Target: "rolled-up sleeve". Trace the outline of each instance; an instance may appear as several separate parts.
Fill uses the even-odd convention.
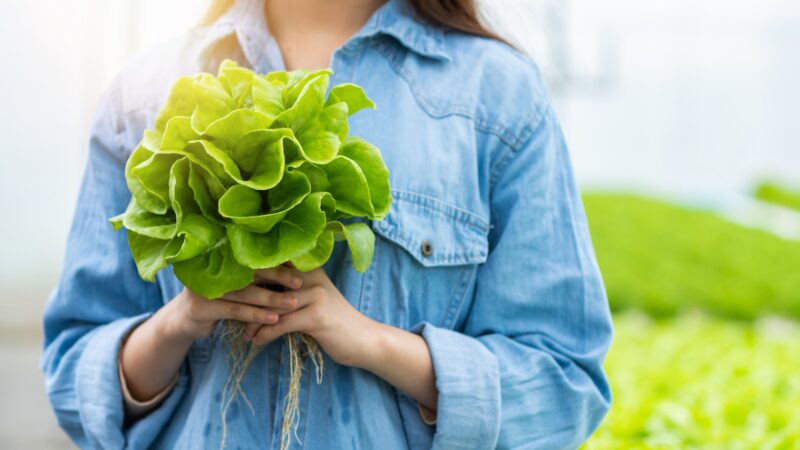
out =
[[[540,448],[545,449],[577,448],[596,428],[610,407],[611,394],[602,365],[613,334],[606,296],[593,251],[584,212],[559,124],[551,108],[545,108],[530,128],[530,136],[522,147],[511,149],[494,167],[491,197],[492,228],[489,235],[490,252],[486,262],[478,269],[475,295],[464,330],[454,331],[425,324],[418,329],[430,347],[439,393],[434,449]]]
[[[150,445],[176,408],[188,382],[185,367],[176,386],[158,408],[134,423],[126,423],[122,393],[119,379],[118,356],[123,340],[134,327],[146,319],[163,304],[157,284],[143,282],[139,277],[128,246],[125,231],[114,232],[107,219],[124,211],[130,197],[124,175],[124,165],[127,152],[122,147],[116,82],[103,97],[91,129],[89,153],[71,229],[69,233],[63,269],[58,283],[47,303],[44,319],[45,340],[41,366],[46,378],[46,389],[58,422],[80,448],[145,448]]]

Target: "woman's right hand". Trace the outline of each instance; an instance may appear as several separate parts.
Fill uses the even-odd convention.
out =
[[[291,311],[297,306],[297,300],[294,295],[259,287],[260,284],[280,285],[290,289],[299,289],[303,281],[294,277],[290,268],[281,266],[273,269],[260,270],[256,273],[254,283],[238,291],[231,292],[218,299],[210,300],[199,295],[186,288],[149,318],[134,329],[122,347],[121,368],[129,392],[135,400],[146,401],[160,392],[174,379],[193,341],[210,336],[219,320],[229,319],[269,325],[277,323],[281,314]]]
[[[228,293],[217,299],[211,300],[201,296],[186,288],[164,307],[165,325],[168,334],[190,341],[207,337],[212,333],[218,320],[232,319],[247,323],[265,324],[269,325],[277,323],[281,314],[292,310],[297,304],[297,299],[290,293],[279,292],[258,286],[267,283],[283,286],[288,289],[299,289],[302,285],[302,279],[293,275],[290,267],[280,266],[275,268],[259,270],[254,283],[240,290]]]

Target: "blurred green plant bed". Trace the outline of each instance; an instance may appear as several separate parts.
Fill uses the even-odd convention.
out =
[[[800,190],[793,189],[774,182],[765,181],[759,184],[754,191],[754,196],[760,200],[800,211]]]
[[[714,213],[687,208],[656,199],[617,193],[588,193],[583,196],[594,244],[614,314],[616,336],[605,365],[615,394],[611,413],[583,449],[662,449],[685,448],[800,449],[800,376],[800,321],[800,242],[784,239],[763,230],[748,228],[731,222]]]
[[[766,231],[748,228],[728,221],[712,212],[690,209],[656,199],[617,193],[587,193],[583,197],[595,248],[613,310],[640,309],[655,317],[668,317],[682,311],[700,309],[719,316],[750,320],[765,314],[800,316],[800,242],[783,239]]]
[[[774,318],[760,319],[752,323],[722,319],[699,313],[685,313],[670,319],[651,319],[640,311],[626,311],[615,315],[615,341],[605,362],[615,396],[611,411],[596,433],[584,446],[584,450],[615,449],[685,449],[689,448],[742,449],[800,449],[800,376],[800,359],[797,351],[800,340],[800,326],[795,322]]]

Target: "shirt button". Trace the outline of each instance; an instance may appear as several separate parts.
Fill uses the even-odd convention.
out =
[[[421,249],[422,255],[428,257],[432,255],[433,253],[433,247],[431,242],[426,240],[422,242]]]

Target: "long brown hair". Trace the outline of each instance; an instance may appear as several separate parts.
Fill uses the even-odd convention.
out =
[[[405,0],[422,20],[435,25],[475,35],[498,40],[503,42],[507,42],[487,27],[481,19],[475,0]],[[208,25],[214,22],[232,6],[235,0],[213,0],[206,14],[200,24]]]
[[[405,0],[410,4],[417,15],[425,21],[435,25],[475,35],[489,38],[504,42],[506,41],[487,27],[481,19],[475,0]]]

